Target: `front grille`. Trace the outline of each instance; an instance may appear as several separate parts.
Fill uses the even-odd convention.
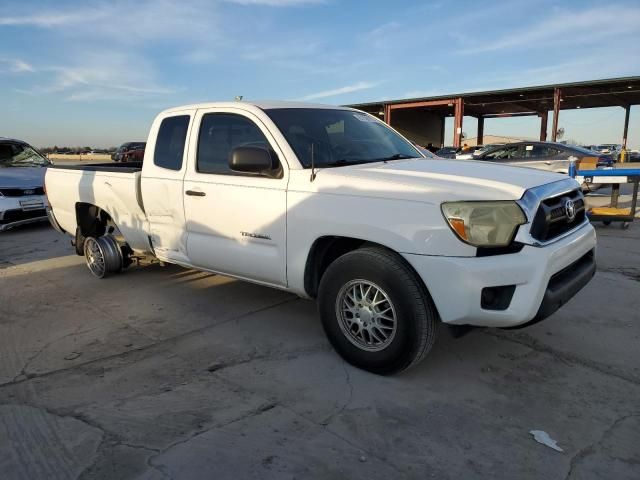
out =
[[[575,228],[584,222],[586,213],[584,199],[581,190],[577,189],[567,193],[543,200],[540,205],[533,220],[530,232],[531,236],[537,240],[542,241],[549,241]],[[567,209],[567,201],[573,201],[575,212],[574,218],[570,219]]]
[[[7,197],[16,197],[36,195],[44,195],[44,191],[43,187],[34,187],[32,188],[0,188],[0,194]]]
[[[46,217],[46,209],[41,209],[25,211],[16,209],[5,211],[3,216],[0,220],[0,225],[3,225],[19,221],[24,220],[32,219],[42,217]]]

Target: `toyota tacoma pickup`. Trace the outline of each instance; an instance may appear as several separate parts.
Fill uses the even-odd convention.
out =
[[[538,321],[553,313],[588,283],[595,271],[596,235],[586,216],[580,185],[566,175],[483,162],[427,159],[409,141],[375,117],[353,109],[321,105],[231,102],[201,104],[170,109],[158,115],[151,127],[143,162],[50,167],[45,177],[50,219],[55,228],[72,236],[77,253],[85,257],[90,272],[101,279],[130,265],[132,256],[154,257],[160,261],[222,274],[291,292],[301,297],[317,299],[322,325],[332,345],[349,363],[378,374],[392,374],[415,364],[432,348],[439,321],[454,326],[515,327]]]

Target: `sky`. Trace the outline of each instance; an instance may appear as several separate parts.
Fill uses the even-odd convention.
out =
[[[57,145],[106,147],[144,139],[155,115],[164,108],[203,101],[233,100],[238,94],[247,99],[297,100],[341,104],[640,75],[640,1],[541,0],[471,1],[211,0],[83,0],[1,0],[0,11],[0,136],[20,138],[40,147]],[[620,107],[561,112],[560,121],[567,138],[586,144],[621,141],[624,112]],[[487,120],[484,134],[534,137],[540,132],[537,117]],[[629,145],[640,147],[640,108],[632,107]],[[463,131],[475,137],[475,120],[466,117]],[[451,142],[452,128],[448,121],[445,141]]]

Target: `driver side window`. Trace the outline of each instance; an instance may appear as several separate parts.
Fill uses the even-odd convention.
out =
[[[281,168],[276,154],[272,149],[267,139],[257,125],[247,118],[240,115],[223,113],[210,113],[203,116],[199,132],[196,165],[197,171],[201,173],[232,175],[246,175],[230,169],[229,162],[232,152],[235,148],[246,146],[259,147],[269,151],[272,159],[274,171]]]

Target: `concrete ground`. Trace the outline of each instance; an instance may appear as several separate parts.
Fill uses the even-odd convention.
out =
[[[159,265],[130,268],[126,273],[103,280],[94,279],[64,237],[45,226],[34,226],[0,234],[0,479],[245,479],[412,478],[640,479],[640,223],[627,230],[599,227],[599,266],[596,278],[565,307],[543,323],[519,331],[477,330],[457,340],[443,330],[433,351],[422,364],[400,375],[382,378],[350,367],[333,352],[323,334],[314,304],[284,293],[214,275]],[[530,430],[543,430],[559,443],[562,453],[534,441]]]

